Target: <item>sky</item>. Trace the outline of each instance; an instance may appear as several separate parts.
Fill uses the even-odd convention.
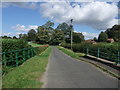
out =
[[[77,32],[82,32],[85,37],[85,39],[91,39],[98,36],[100,32],[112,27],[113,25],[118,24],[119,18],[118,16],[120,15],[118,12],[119,10],[117,0],[114,0],[114,2],[111,0],[110,2],[102,0],[90,0],[90,2],[88,2],[88,0],[79,0],[73,0],[69,1],[59,0],[56,2],[53,0],[51,2],[47,0],[44,1],[34,0],[34,2],[31,0],[29,0],[30,2],[27,0],[22,2],[21,2],[18,0],[18,2],[14,2],[14,0],[8,1],[10,2],[4,0],[4,2],[2,2],[2,6],[0,3],[0,10],[2,10],[2,35],[14,36],[18,36],[21,33],[26,33],[31,29],[35,29],[35,31],[37,27],[42,25],[46,23],[49,20],[55,23],[54,28],[55,28],[61,23],[65,22],[69,24],[70,24],[70,19],[73,19],[74,31]]]

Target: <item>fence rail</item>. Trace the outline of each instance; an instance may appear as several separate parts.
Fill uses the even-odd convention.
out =
[[[98,48],[96,49],[86,48],[85,51],[86,56],[87,55],[91,55],[96,57],[99,58],[105,59],[111,61],[111,62],[115,62],[115,64],[120,64],[120,51],[118,50],[111,51],[113,52],[111,53],[107,50]]]
[[[20,65],[28,59],[32,57],[36,54],[37,47],[32,47],[30,48],[24,48],[19,50],[15,50],[6,52],[2,52],[1,51],[0,56],[3,56],[1,57],[2,61],[2,65],[5,66],[15,67]]]

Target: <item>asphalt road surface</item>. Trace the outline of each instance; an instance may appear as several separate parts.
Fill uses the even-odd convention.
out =
[[[44,83],[43,88],[118,88],[118,80],[109,75],[93,66],[84,62],[76,60],[66,55],[55,47],[52,47],[52,51],[47,68],[47,70],[44,75],[43,80]]]

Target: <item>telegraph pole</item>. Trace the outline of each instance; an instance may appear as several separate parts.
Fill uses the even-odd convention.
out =
[[[71,22],[70,26],[71,30],[71,50],[74,50],[72,49],[73,37],[73,19],[71,19],[70,22]]]

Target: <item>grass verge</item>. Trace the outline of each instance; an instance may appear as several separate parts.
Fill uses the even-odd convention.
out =
[[[72,57],[73,58],[79,59],[82,55],[83,56],[85,55],[81,53],[76,53],[72,51],[69,49],[68,49],[58,46],[57,48],[62,51],[66,54]]]
[[[30,42],[28,44],[32,46],[33,47],[34,47],[43,46],[40,44]]]
[[[16,68],[12,71],[3,77],[3,84],[2,82],[3,88],[39,88],[41,87],[43,83],[39,81],[41,80],[40,79],[42,75],[45,71],[46,66],[48,62],[48,60],[51,50],[50,46],[49,48],[48,48],[42,53],[35,56],[31,58],[22,65],[21,66]]]
[[[103,67],[92,62],[81,59],[80,58],[81,56],[85,56],[85,54],[80,53],[76,53],[72,51],[69,49],[68,49],[58,46],[58,49],[62,51],[66,54],[72,57],[73,58],[75,58],[87,63],[88,63],[94,66],[107,73],[114,77],[119,78],[120,78],[118,75],[110,71]]]

